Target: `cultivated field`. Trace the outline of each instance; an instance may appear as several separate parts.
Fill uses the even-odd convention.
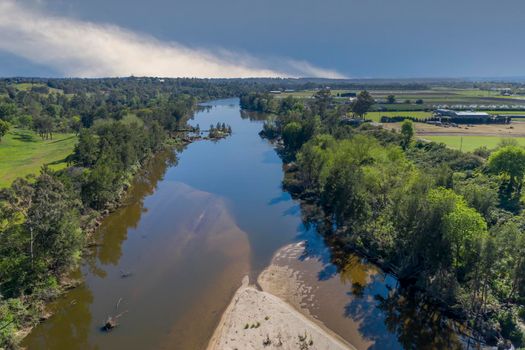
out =
[[[65,168],[66,164],[64,160],[72,151],[77,141],[77,137],[73,134],[53,134],[53,140],[42,140],[38,135],[31,131],[15,129],[10,132],[4,137],[0,143],[0,188],[10,185],[12,181],[19,177],[23,177],[29,174],[38,174],[42,165],[47,164],[53,169]]]

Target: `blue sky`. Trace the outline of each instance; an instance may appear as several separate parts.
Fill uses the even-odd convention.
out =
[[[4,15],[0,15],[0,34],[0,75],[109,76],[134,75],[197,76],[319,76],[363,78],[454,77],[492,77],[525,76],[525,40],[523,36],[525,1],[521,0],[360,0],[326,0],[322,1],[300,0],[152,0],[148,1],[128,0],[0,0]],[[28,23],[15,30],[13,17]],[[146,50],[152,53],[154,69],[148,66]]]

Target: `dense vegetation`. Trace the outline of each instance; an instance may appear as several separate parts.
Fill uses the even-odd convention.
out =
[[[454,318],[464,321],[473,331],[472,335],[492,344],[502,339],[510,340],[517,346],[525,346],[525,337],[521,327],[525,319],[525,243],[522,187],[525,170],[525,149],[510,141],[503,141],[495,151],[480,149],[470,154],[451,150],[441,144],[413,141],[413,125],[407,120],[399,133],[364,124],[352,127],[345,122],[345,115],[349,112],[319,96],[304,103],[288,100],[274,108],[281,113],[275,120],[266,124],[262,133],[266,137],[280,140],[282,157],[287,163],[284,185],[291,192],[302,199],[307,221],[316,225],[338,250],[359,252],[397,276],[404,288],[421,291]],[[334,259],[344,259],[344,254],[334,253]]]
[[[241,107],[280,115],[274,122],[265,124],[265,136],[282,139],[284,160],[292,162],[286,180],[287,188],[316,205],[323,215],[311,218],[325,234],[335,237],[345,247],[359,250],[397,274],[401,280],[417,286],[456,311],[459,317],[471,320],[471,326],[490,338],[489,330],[498,329],[502,336],[522,345],[518,322],[522,318],[524,262],[520,254],[524,249],[521,194],[524,166],[511,160],[524,158],[518,145],[503,145],[494,154],[482,149],[474,155],[448,150],[442,145],[413,142],[409,124],[400,135],[364,125],[357,127],[340,117],[352,114],[361,123],[374,102],[369,93],[360,93],[352,104],[334,102],[327,83],[341,89],[361,90],[375,86],[381,89],[406,90],[427,90],[435,81],[338,81],[318,79],[168,79],[131,77],[122,79],[39,79],[15,78],[0,80],[0,145],[9,133],[34,134],[46,142],[56,141],[58,134],[74,134],[78,141],[65,169],[42,168],[40,174],[15,180],[11,186],[0,191],[0,347],[15,348],[21,331],[37,322],[43,313],[43,305],[67,286],[66,274],[79,260],[83,248],[99,218],[117,205],[131,178],[150,156],[187,130],[186,121],[198,101],[241,95]],[[274,98],[268,91],[318,90],[308,102],[299,102],[292,97]],[[461,88],[492,87],[497,83],[448,82],[448,86]],[[232,132],[228,125],[210,126],[210,137],[221,137]]]
[[[37,322],[42,315],[44,303],[60,293],[68,284],[65,275],[78,261],[89,234],[98,224],[99,217],[117,206],[132,177],[151,155],[162,149],[186,129],[186,123],[198,101],[197,97],[188,94],[163,92],[161,83],[157,88],[141,88],[141,80],[130,82],[115,80],[116,88],[107,88],[102,82],[76,80],[42,86],[28,90],[20,89],[20,85],[8,86],[8,94],[0,98],[0,121],[5,121],[18,130],[35,129],[42,139],[52,138],[55,131],[74,133],[78,134],[78,141],[72,154],[67,157],[68,167],[57,172],[44,165],[39,175],[16,179],[11,186],[0,191],[0,348],[13,348],[17,346],[19,331]],[[230,132],[226,126],[220,124],[221,132]],[[68,82],[75,82],[74,86],[68,86]],[[200,95],[195,87],[194,95]]]

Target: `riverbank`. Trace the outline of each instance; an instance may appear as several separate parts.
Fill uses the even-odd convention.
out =
[[[476,307],[487,302],[483,300],[461,304],[458,285],[469,285],[460,279],[455,285],[425,280],[422,271],[432,271],[432,267],[422,268],[418,265],[411,266],[404,258],[397,257],[399,249],[390,250],[388,238],[396,245],[400,244],[403,233],[388,233],[388,225],[381,223],[380,228],[363,233],[378,222],[365,217],[354,218],[352,211],[361,204],[363,209],[374,197],[374,188],[363,186],[371,194],[356,198],[350,198],[352,193],[359,193],[352,184],[339,181],[341,177],[339,168],[331,169],[335,175],[330,186],[316,182],[311,178],[319,180],[325,169],[330,169],[330,164],[342,163],[342,160],[327,161],[332,154],[337,154],[337,145],[330,151],[321,152],[333,139],[326,135],[303,146],[299,154],[292,146],[287,148],[280,135],[263,132],[261,136],[270,138],[284,162],[283,168],[285,175],[282,187],[301,203],[301,210],[306,221],[315,226],[331,247],[334,256],[333,261],[339,271],[343,271],[348,256],[357,254],[376,265],[385,273],[393,276],[400,281],[400,288],[381,300],[383,307],[390,303],[395,307],[402,304],[402,294],[408,295],[410,303],[419,299],[420,304],[436,311],[440,319],[436,326],[451,333],[457,332],[458,338],[473,340],[476,344],[503,344],[513,331],[515,317],[503,307],[499,309],[508,312],[511,326],[507,326],[495,316],[482,316]],[[407,151],[412,161],[428,162],[429,166],[434,165],[430,157],[443,157],[449,151],[448,157],[457,162],[465,162],[464,154],[438,148],[421,151],[417,146]],[[394,138],[398,135],[383,130],[362,128],[356,130],[356,137],[348,137],[348,142],[367,137],[372,143],[376,139],[384,142],[390,137]],[[360,171],[365,167],[353,169],[349,166],[348,173],[360,176]],[[456,185],[458,193],[465,184],[458,181]],[[404,330],[400,322],[390,326]],[[521,343],[520,336],[515,336],[516,343]],[[392,220],[394,228],[397,223],[395,215]],[[490,308],[496,309],[500,306],[492,304]],[[470,291],[473,301],[476,292]],[[344,191],[349,191],[344,195],[337,194]],[[388,140],[395,146],[397,142]],[[340,154],[351,153],[346,150]],[[421,307],[414,303],[416,309]],[[273,131],[270,125],[267,130]],[[344,144],[346,139],[338,144]],[[372,203],[368,208],[374,208]]]
[[[218,326],[213,335],[207,348],[209,350],[244,349],[260,349],[265,347],[287,349],[353,349],[353,347],[342,340],[336,335],[322,327],[313,320],[308,318],[293,307],[276,296],[265,291],[261,291],[249,285],[248,277],[245,277],[241,286],[237,291],[228,307],[224,313]]]
[[[13,333],[11,345],[16,346],[24,340],[38,324],[44,322],[54,315],[54,310],[50,305],[65,294],[81,285],[84,281],[84,277],[77,272],[78,263],[90,255],[94,249],[103,245],[95,234],[106,218],[116,211],[134,201],[133,187],[138,184],[140,186],[141,179],[147,177],[152,164],[159,160],[164,163],[174,162],[174,152],[181,152],[188,144],[207,138],[198,136],[188,137],[182,134],[167,138],[162,146],[158,151],[148,154],[140,162],[133,166],[124,176],[124,180],[116,192],[114,199],[106,204],[104,208],[99,210],[87,210],[80,218],[82,234],[84,238],[84,243],[76,263],[70,267],[60,275],[56,277],[56,284],[47,288],[39,293],[37,297],[27,296],[21,298],[26,315],[22,327],[18,327]],[[14,318],[11,324],[20,322]]]

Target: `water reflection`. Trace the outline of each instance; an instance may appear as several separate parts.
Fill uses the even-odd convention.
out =
[[[36,328],[25,340],[23,345],[30,349],[150,349],[203,349],[243,276],[267,264],[274,251],[294,238],[299,218],[292,216],[282,216],[282,212],[295,205],[288,194],[281,192],[280,183],[282,178],[281,165],[271,146],[259,137],[260,123],[240,118],[237,100],[214,102],[212,107],[197,113],[194,123],[206,125],[222,122],[232,125],[234,136],[215,143],[204,141],[191,144],[180,156],[178,165],[174,166],[169,154],[144,168],[144,174],[136,178],[125,206],[118,209],[107,217],[94,237],[96,242],[86,257],[82,272],[85,282],[83,287],[69,293],[55,303],[56,314]],[[110,333],[101,332],[100,328],[107,316],[116,314],[116,303],[120,311],[128,311],[119,321],[120,325]],[[283,201],[268,206],[269,200],[283,195]],[[82,316],[68,308],[74,298],[74,306],[83,312]]]
[[[85,262],[91,272],[99,277],[105,277],[105,272],[97,265],[97,261],[104,265],[117,265],[122,255],[122,243],[126,240],[129,229],[136,229],[140,221],[142,214],[149,210],[144,206],[144,199],[148,196],[154,193],[158,183],[162,180],[167,168],[176,165],[177,161],[175,153],[170,151],[166,151],[159,154],[147,164],[135,178],[122,208],[116,211],[104,220],[104,224],[98,229],[94,237],[95,244],[92,247],[92,252],[88,254]]]
[[[69,292],[66,297],[49,306],[54,312],[51,322],[45,322],[41,324],[33,330],[30,336],[30,340],[26,341],[24,345],[31,349],[84,349],[93,348],[88,345],[89,335],[91,331],[90,326],[92,322],[92,316],[89,306],[93,301],[93,296],[89,288],[85,285],[82,285]],[[75,318],[76,322],[70,322],[71,318]]]
[[[340,334],[359,349],[377,350],[382,349],[463,349],[466,341],[455,331],[456,325],[443,314],[439,308],[428,301],[423,294],[399,285],[395,277],[385,273],[362,257],[345,251],[334,235],[330,233],[331,226],[322,220],[322,212],[303,202],[303,218],[310,229],[303,234],[302,239],[307,240],[303,254],[297,259],[304,262],[314,258],[318,264],[292,264],[296,270],[306,276],[315,272],[321,291],[316,293],[322,297],[318,302],[324,304],[319,309],[335,307],[327,304],[342,305],[344,312],[342,316],[324,314],[313,309],[313,313],[318,315],[331,328],[338,329]],[[323,293],[330,295],[331,300],[322,300]],[[313,233],[319,231],[325,232],[325,238]],[[343,304],[339,302],[342,294],[346,295]],[[345,332],[352,333],[352,337],[345,337]],[[358,338],[354,334],[354,327],[358,332]],[[338,284],[332,281],[338,279]]]
[[[241,110],[241,117],[242,119],[246,119],[252,121],[256,121],[263,122],[274,119],[276,117],[275,114],[256,112],[251,111]]]
[[[385,322],[388,331],[396,334],[398,340],[405,349],[462,349],[464,344],[461,338],[452,329],[451,321],[444,317],[438,309],[425,302],[424,298],[416,293],[410,293],[409,291],[397,290],[391,289],[386,296],[377,295],[378,308],[386,315]]]
[[[456,347],[455,338],[449,332],[444,319],[414,296],[407,297],[396,285],[396,281],[359,257],[346,254],[333,242],[326,242],[315,230],[320,227],[322,215],[315,207],[299,206],[280,186],[283,177],[281,164],[271,145],[258,136],[264,116],[242,114],[240,119],[237,100],[215,101],[197,114],[192,123],[206,125],[224,122],[233,126],[233,136],[215,143],[199,142],[190,145],[179,157],[179,165],[175,167],[172,153],[165,154],[144,169],[144,173],[136,179],[125,206],[114,212],[106,219],[95,237],[97,243],[86,258],[82,272],[86,282],[56,302],[53,307],[58,313],[37,327],[23,344],[30,349],[140,349],[155,348],[178,349],[204,349],[209,337],[244,274],[251,273],[252,279],[273,260],[299,272],[304,284],[311,287],[311,298],[304,300],[304,306],[316,317],[359,349],[376,349],[425,348],[425,336],[436,340],[432,344],[435,349]],[[122,325],[110,334],[101,333],[99,328],[121,298],[120,309],[129,311],[121,320]],[[300,253],[271,258],[277,250],[297,240],[307,241]],[[129,278],[122,278],[122,271],[133,272]]]

